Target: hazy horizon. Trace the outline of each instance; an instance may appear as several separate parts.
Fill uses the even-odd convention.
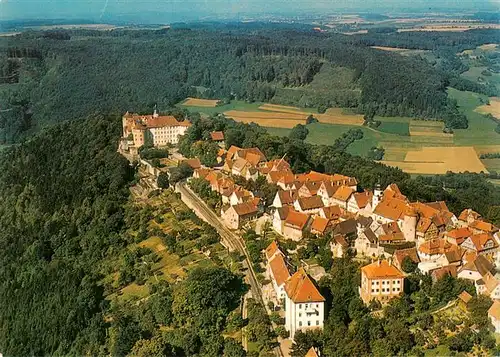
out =
[[[460,10],[467,11],[494,11],[500,8],[500,0],[418,0],[414,1],[392,0],[342,0],[334,1],[320,0],[312,2],[300,0],[141,0],[137,1],[131,0],[0,0],[0,20],[35,19],[86,19],[96,21],[117,20],[121,18],[129,20],[136,18],[138,23],[165,23],[223,17],[228,18],[267,14],[284,14],[295,16],[326,12],[345,11],[380,12],[426,11],[424,12],[445,11],[456,12]]]

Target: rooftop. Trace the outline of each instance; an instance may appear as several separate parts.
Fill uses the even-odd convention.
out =
[[[285,285],[285,290],[289,298],[295,303],[322,302],[326,301],[323,296],[322,296],[310,277],[307,274],[303,268],[299,268],[299,270],[289,279]]]
[[[361,268],[362,272],[370,279],[396,278],[404,278],[405,275],[396,267],[390,263],[386,260],[379,260],[372,263]]]

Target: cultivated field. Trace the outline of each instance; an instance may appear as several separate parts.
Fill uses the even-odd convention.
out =
[[[473,147],[423,147],[419,150],[412,150],[408,151],[403,162],[399,161],[384,161],[384,163],[401,168],[404,172],[419,174],[444,174],[448,171],[459,172],[463,172],[467,171],[472,172],[488,172],[485,166],[479,159],[476,152]]]
[[[490,105],[483,105],[476,108],[475,111],[482,114],[491,114],[496,118],[500,119],[500,98],[498,97],[493,97],[488,101],[490,101]]]
[[[264,104],[258,107],[259,111],[254,111],[232,110],[224,112],[226,116],[240,122],[249,123],[253,122],[262,126],[276,128],[292,128],[298,124],[305,124],[307,118],[311,113],[296,107],[284,106],[272,104]],[[323,114],[314,114],[320,123],[329,124],[360,126],[363,124],[363,115],[343,114],[341,108],[330,108]]]
[[[189,97],[181,104],[187,106],[207,107],[216,107],[219,100],[213,100],[203,99],[193,98]]]

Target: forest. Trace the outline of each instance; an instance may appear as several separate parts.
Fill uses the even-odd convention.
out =
[[[115,30],[106,32],[85,30],[39,32],[28,31],[14,37],[0,39],[0,133],[0,141],[4,143],[16,142],[46,125],[70,119],[78,119],[100,112],[151,111],[156,103],[160,109],[165,109],[189,96],[226,99],[231,98],[316,108],[332,106],[349,107],[358,112],[391,116],[410,116],[443,120],[449,128],[467,128],[467,119],[457,111],[456,104],[446,98],[446,87],[454,83],[462,89],[465,84],[446,69],[435,67],[425,59],[417,56],[403,56],[373,49],[369,45],[403,45],[412,48],[427,48],[432,41],[422,34],[370,34],[360,37],[314,33],[301,28],[291,29],[256,24],[252,26],[230,27],[225,30],[190,29],[184,28],[165,30]],[[456,50],[490,42],[499,33],[491,29],[457,34],[437,34],[435,41]],[[348,68],[354,74],[349,77],[334,77],[340,72],[326,69],[323,76],[317,77],[325,65],[334,69]],[[311,85],[315,79],[322,82],[320,91]],[[333,81],[337,86],[328,86]]]

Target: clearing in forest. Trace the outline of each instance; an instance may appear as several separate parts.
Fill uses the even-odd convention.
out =
[[[492,114],[495,118],[500,119],[500,97],[491,97],[489,100],[490,105],[482,105],[476,108],[475,111],[481,114]]]
[[[482,163],[473,147],[422,147],[421,149],[413,150],[408,150],[406,155],[404,161],[384,161],[385,164],[401,168],[405,172],[416,174],[444,174],[449,171],[456,172],[488,172],[484,164]]]
[[[216,107],[219,100],[217,100],[201,99],[188,97],[183,103],[182,101],[182,105],[188,106],[207,107]]]
[[[400,52],[407,51],[410,49],[402,48],[391,47],[381,46],[371,46],[371,48],[387,51],[392,52]]]

